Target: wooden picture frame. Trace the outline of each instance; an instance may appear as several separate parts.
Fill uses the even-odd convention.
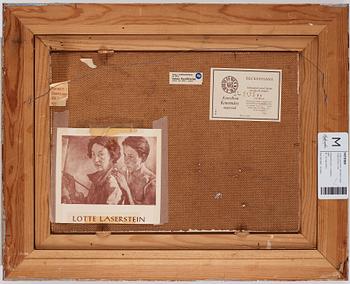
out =
[[[347,200],[317,200],[317,132],[348,132],[348,7],[317,5],[184,5],[131,5],[73,4],[69,5],[13,6],[6,5],[4,11],[4,147],[3,180],[5,224],[4,265],[6,279],[47,279],[180,280],[206,279],[237,280],[276,279],[282,280],[321,279],[348,279],[347,264]],[[35,98],[49,90],[49,51],[95,51],[102,50],[152,50],[156,51],[209,50],[274,51],[296,51],[300,54],[299,69],[299,84],[301,115],[301,231],[295,234],[212,233],[186,234],[109,234],[103,231],[92,234],[50,234],[49,204],[50,170],[47,164],[50,158],[50,116],[47,96],[39,100]]]

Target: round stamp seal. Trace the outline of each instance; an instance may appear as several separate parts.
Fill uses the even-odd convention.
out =
[[[198,80],[202,78],[202,74],[198,72],[198,73],[195,74],[196,79],[198,79]]]
[[[238,81],[235,77],[231,76],[227,76],[225,77],[224,77],[221,83],[221,84],[223,91],[229,94],[235,93],[238,88]]]

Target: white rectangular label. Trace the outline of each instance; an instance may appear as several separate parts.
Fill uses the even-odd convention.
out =
[[[202,85],[203,81],[203,73],[201,72],[169,72],[169,84],[172,84],[177,85],[175,84],[184,85]]]
[[[318,199],[348,199],[348,133],[344,132],[332,132],[330,133],[319,133],[318,136]]]
[[[210,120],[237,120],[260,121],[270,121],[279,122],[281,110],[281,86],[282,70],[248,69],[216,68],[211,68],[210,115]]]

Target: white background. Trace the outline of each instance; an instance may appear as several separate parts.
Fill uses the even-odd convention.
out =
[[[26,3],[27,4],[32,4],[59,3],[226,3],[224,4],[233,3],[256,3],[265,4],[269,3],[280,4],[299,4],[308,3],[328,5],[340,5],[349,4],[349,0],[318,0],[320,1],[306,0],[305,1],[299,0],[291,1],[275,0],[265,1],[267,0],[247,1],[228,0],[226,1],[198,1],[194,0],[182,1],[163,1],[159,0],[147,1],[127,1],[119,0],[112,1],[108,0],[98,1],[60,0],[53,1],[45,0],[10,0],[4,1],[0,0],[0,4],[6,3],[10,3],[18,5]],[[196,281],[196,283],[239,283],[239,281]],[[106,281],[79,281],[79,283],[106,283]],[[28,283],[38,283],[38,281],[16,281],[15,284]],[[61,281],[43,281],[40,283],[64,283]],[[323,282],[311,281],[306,282],[302,281],[297,282],[306,284],[313,283],[321,283]],[[2,265],[0,268],[0,282],[3,283],[2,269]],[[3,226],[0,226],[0,235],[2,236],[0,242],[2,247],[3,234],[1,230]],[[0,36],[2,39],[2,12],[0,18],[1,32]],[[287,283],[285,282],[278,282],[264,281],[264,283]],[[135,283],[148,283],[150,282],[136,281],[132,281]],[[161,281],[157,283],[173,283],[175,282]],[[0,197],[2,197],[2,184],[0,183],[1,190],[0,193]],[[66,283],[77,283],[74,281],[63,281]],[[327,284],[332,283],[340,283],[333,281],[328,281]],[[0,174],[2,174],[2,164],[0,170]],[[243,283],[257,283],[255,282],[247,282],[247,281]],[[1,109],[0,109],[1,119],[2,117]],[[2,134],[2,129],[0,129],[0,134]],[[192,283],[187,281],[182,283]],[[2,51],[2,46],[0,47],[1,51]],[[119,281],[112,281],[116,283]],[[2,201],[1,203],[1,208],[2,208]],[[0,213],[2,215],[2,209]],[[2,258],[1,256],[1,264],[2,262]],[[0,80],[3,78],[1,76]],[[1,252],[0,251],[2,257],[2,252]],[[1,156],[1,150],[0,153]]]

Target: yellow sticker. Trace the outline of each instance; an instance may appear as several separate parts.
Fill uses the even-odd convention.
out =
[[[49,103],[50,106],[66,106],[66,103],[68,99],[68,82],[70,81],[63,81],[65,82],[61,82],[50,84]]]

